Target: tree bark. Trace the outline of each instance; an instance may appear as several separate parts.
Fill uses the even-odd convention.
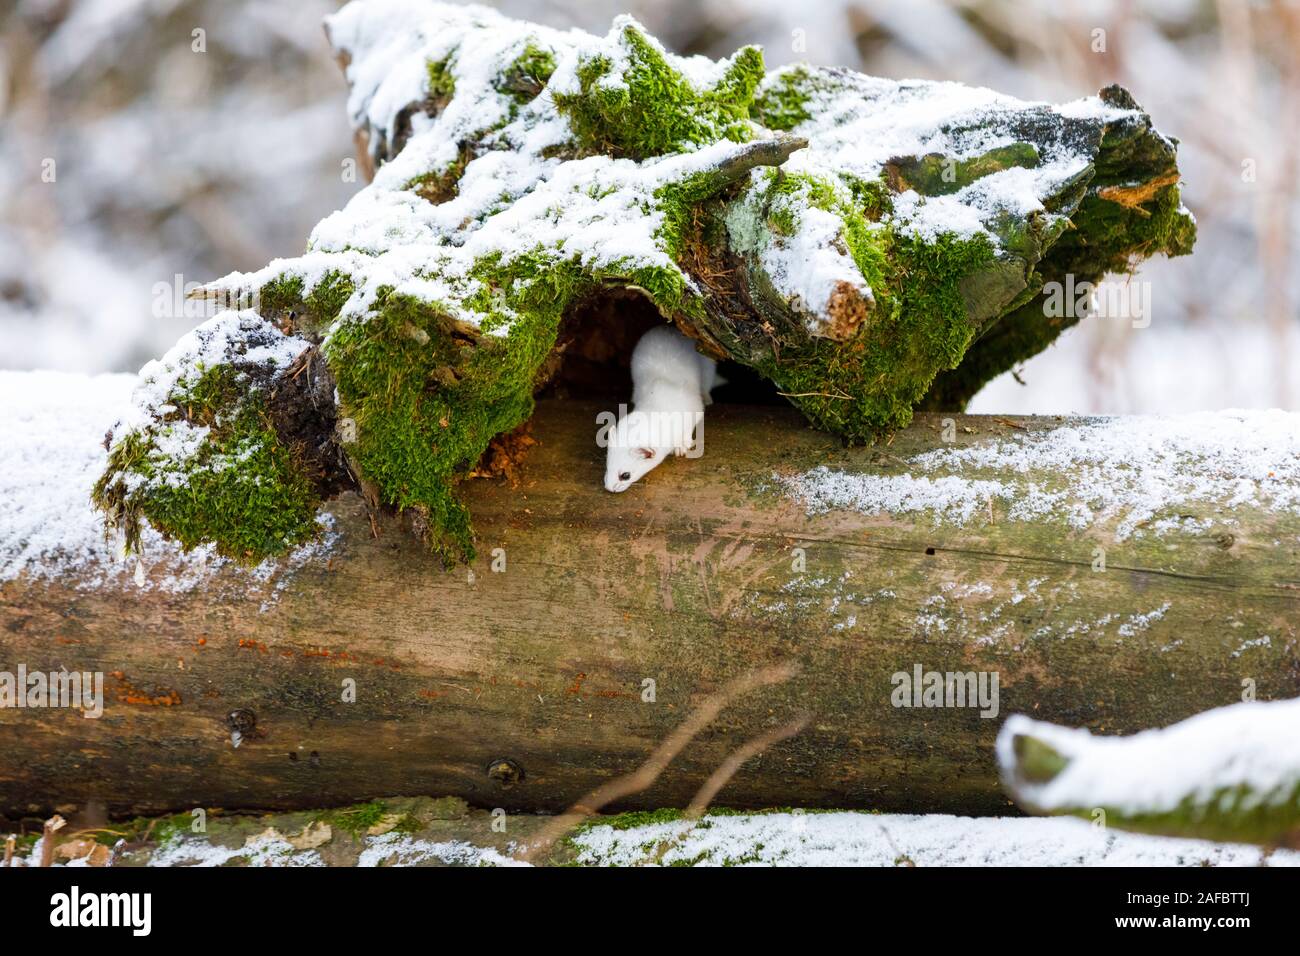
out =
[[[185,595],[104,583],[94,566],[52,582],[22,578],[0,585],[0,671],[104,671],[107,703],[99,720],[64,709],[0,709],[0,812],[27,813],[98,799],[116,815],[204,807],[296,808],[345,803],[379,794],[457,795],[478,806],[554,811],[637,766],[693,709],[731,679],[762,666],[791,661],[798,675],[740,698],[682,752],[650,788],[619,803],[620,808],[686,806],[711,773],[747,741],[809,713],[808,729],[744,764],[716,801],[734,807],[801,806],[986,813],[1006,810],[992,746],[1002,717],[1015,711],[1112,734],[1163,725],[1238,698],[1247,677],[1262,699],[1300,694],[1300,586],[1294,564],[1295,516],[1237,505],[1213,514],[1239,523],[1233,539],[1190,532],[1115,541],[1103,530],[1072,531],[1042,520],[1014,520],[997,508],[959,527],[925,514],[869,515],[842,509],[811,517],[771,479],[823,464],[885,475],[906,474],[909,456],[941,445],[942,419],[923,414],[888,447],[846,449],[786,408],[711,408],[705,458],[672,460],[622,496],[602,490],[603,453],[592,441],[597,406],[543,401],[533,421],[534,446],[508,479],[466,481],[481,556],[469,567],[446,571],[391,519],[370,515],[355,494],[334,502],[340,536],[331,557],[287,575],[276,600],[248,596],[245,577],[223,573]],[[894,674],[923,671],[998,673],[999,719],[981,718],[978,708],[896,708]],[[958,446],[1050,428],[1061,420],[955,417]],[[1106,571],[1093,570],[1096,547],[1106,547]],[[342,700],[348,679],[355,681],[356,702]]]

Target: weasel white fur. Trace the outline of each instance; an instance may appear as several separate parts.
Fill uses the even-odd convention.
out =
[[[711,403],[710,391],[718,384],[715,362],[697,352],[691,340],[671,326],[654,327],[640,338],[632,354],[633,409],[611,429],[608,438],[605,488],[611,492],[623,492],[664,460],[670,452],[680,457],[694,448],[696,425],[702,422],[704,407]]]

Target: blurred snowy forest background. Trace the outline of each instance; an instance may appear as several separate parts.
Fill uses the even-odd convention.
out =
[[[948,79],[986,86],[1027,99],[1066,101],[1116,81],[1129,88],[1164,133],[1180,138],[1186,202],[1199,219],[1199,241],[1193,258],[1148,263],[1136,278],[1153,283],[1150,327],[1100,317],[1084,321],[1044,355],[990,385],[976,400],[973,411],[1100,412],[1169,411],[1227,407],[1300,407],[1300,0],[548,0],[500,0],[504,13],[604,34],[614,14],[630,11],[676,52],[723,56],[742,43],[762,43],[770,67],[800,59],[888,76]],[[344,81],[326,46],[319,20],[339,4],[328,0],[3,0],[0,17],[0,367],[132,372],[205,316],[178,305],[182,286],[300,252],[312,226],[362,186],[350,173],[353,149],[344,111]]]

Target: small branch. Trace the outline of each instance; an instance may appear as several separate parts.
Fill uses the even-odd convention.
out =
[[[759,166],[781,166],[795,152],[808,146],[808,139],[800,137],[779,136],[779,137],[755,141],[747,145],[745,149],[723,161],[715,168],[720,182],[728,183],[737,181]]]
[[[794,664],[781,664],[750,672],[730,682],[701,705],[663,741],[637,770],[606,783],[575,803],[570,810],[554,819],[520,858],[530,862],[547,854],[552,846],[575,826],[611,803],[644,790],[652,785],[671,761],[734,700],[758,688],[787,681],[799,670]]]
[[[792,393],[782,392],[778,391],[777,394],[789,398],[812,397],[821,397],[832,398],[842,400],[851,400],[853,397],[846,394],[840,393],[810,392]]]
[[[42,868],[52,866],[54,850],[54,834],[64,826],[66,822],[60,815],[56,814],[44,822],[40,864]]]
[[[782,726],[752,739],[738,748],[711,774],[692,800],[685,813],[688,819],[697,819],[702,816],[718,793],[744,764],[773,745],[797,735],[807,727],[812,716],[804,714]]]
[[[777,743],[795,736],[804,730],[812,717],[805,714],[780,727],[752,739],[738,748],[711,774],[692,800],[683,817],[692,825],[672,838],[662,842],[655,851],[653,861],[659,864],[668,852],[681,843],[692,831],[696,822],[702,817],[717,794],[746,762]]]

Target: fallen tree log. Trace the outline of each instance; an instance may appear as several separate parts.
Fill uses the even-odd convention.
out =
[[[696,707],[734,677],[770,664],[794,663],[798,674],[733,702],[645,789],[617,807],[686,806],[709,775],[745,742],[807,713],[809,727],[744,764],[716,800],[736,808],[789,805],[983,813],[1006,810],[993,749],[1001,717],[1015,712],[1113,734],[1165,725],[1251,692],[1263,700],[1300,694],[1297,418],[1283,413],[1085,421],[921,415],[888,446],[847,449],[785,408],[714,406],[702,459],[671,461],[622,496],[603,492],[593,404],[539,402],[529,450],[509,477],[465,482],[478,524],[480,558],[448,572],[419,543],[351,494],[333,503],[334,525],[309,553],[250,572],[228,563],[211,566],[147,536],[144,565],[115,563],[109,550],[5,541],[0,549],[0,672],[102,671],[107,702],[98,720],[69,709],[0,709],[0,813],[31,813],[94,799],[118,814],[203,807],[291,808],[339,804],[379,794],[444,794],[507,810],[556,810],[639,765]],[[94,423],[112,407],[61,411],[67,434],[33,425],[15,460],[28,462],[27,487],[5,487],[10,538],[27,496],[64,495],[34,504],[50,522],[92,520],[83,496],[103,460],[102,452],[69,469],[50,448],[57,441],[93,443]],[[933,706],[931,672],[972,674],[968,706]]]

